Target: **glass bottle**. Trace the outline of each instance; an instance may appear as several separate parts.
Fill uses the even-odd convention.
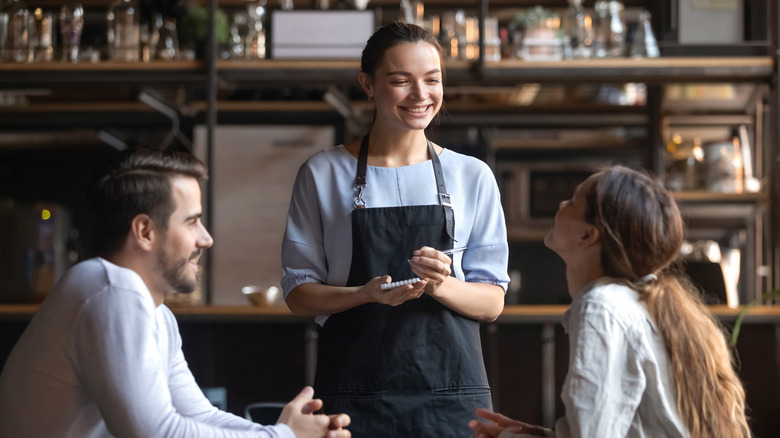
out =
[[[592,54],[592,50],[591,46],[593,41],[592,23],[590,15],[585,12],[582,6],[582,0],[569,0],[569,6],[566,12],[565,19],[564,50],[564,58],[569,59],[577,59],[590,58]]]
[[[648,11],[640,12],[639,21],[633,40],[631,48],[631,56],[637,58],[647,57],[648,58],[655,58],[660,56],[658,45],[653,33],[650,21],[651,15]]]
[[[454,11],[448,10],[443,13],[441,20],[441,26],[439,34],[439,41],[445,59],[454,59],[458,57],[458,41],[456,31],[456,20]]]
[[[108,52],[110,60],[132,62],[139,61],[140,49],[140,12],[136,0],[115,0],[109,7],[107,15],[107,32]]]
[[[242,12],[237,12],[233,17],[230,28],[230,50],[232,59],[242,59],[245,55],[245,47],[244,43],[247,30],[247,18],[246,14]]]
[[[625,49],[625,45],[626,27],[623,14],[624,8],[622,2],[613,0],[608,3],[608,19],[609,33],[607,53],[608,57],[620,57],[624,55]]]
[[[26,4],[21,0],[12,0],[6,5],[4,12],[8,17],[6,43],[7,52],[6,59],[15,62],[30,62],[33,60],[32,29],[33,25],[32,16]]]
[[[265,40],[265,24],[267,5],[267,0],[257,0],[247,6],[248,17],[247,22],[248,29],[247,38],[245,42],[246,58],[265,58],[266,47]]]
[[[79,4],[73,5],[63,5],[61,8],[59,18],[62,43],[62,60],[65,62],[78,62],[79,56],[79,46],[83,28],[84,16],[83,7]]]
[[[179,46],[175,18],[164,17],[162,26],[159,31],[159,38],[155,50],[155,59],[162,60],[174,60],[179,58]]]
[[[598,23],[596,35],[596,48],[595,55],[600,58],[605,57],[611,58],[624,56],[626,28],[623,15],[624,6],[621,1],[612,0],[610,1],[596,1],[595,8],[598,14]]]
[[[54,38],[54,15],[49,11],[44,11],[40,8],[36,8],[33,13],[32,42],[34,62],[45,62],[52,61],[54,52],[53,44]]]

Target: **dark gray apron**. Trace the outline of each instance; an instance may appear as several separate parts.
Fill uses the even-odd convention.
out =
[[[329,317],[320,331],[315,385],[316,397],[323,399],[326,413],[348,413],[353,421],[349,427],[353,437],[472,437],[467,421],[473,418],[476,407],[492,409],[490,391],[483,363],[478,323],[451,310],[426,294],[395,307],[376,303],[365,304]],[[415,250],[425,245],[441,250],[452,248],[454,239],[454,217],[446,190],[439,160],[430,142],[428,146],[440,195],[440,205],[376,208],[363,208],[362,191],[366,184],[368,135],[363,138],[359,156],[356,183],[358,195],[352,215],[353,252],[347,286],[362,286],[374,277],[389,274],[396,281],[415,277],[407,261]]]

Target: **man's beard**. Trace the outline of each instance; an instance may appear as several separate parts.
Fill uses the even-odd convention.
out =
[[[189,261],[200,256],[202,250],[197,250],[192,253],[189,258],[172,261],[168,256],[165,251],[161,248],[158,255],[158,259],[161,267],[164,279],[175,292],[188,294],[193,292],[196,288],[200,275],[200,270],[194,282],[187,277],[187,266]]]

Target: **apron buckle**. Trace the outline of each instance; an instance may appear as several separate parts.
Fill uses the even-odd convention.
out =
[[[366,203],[362,198],[363,190],[365,189],[366,185],[365,183],[361,184],[357,184],[354,186],[358,189],[357,197],[354,202],[353,204],[355,208],[362,209],[360,208],[365,208],[366,204]]]
[[[440,205],[448,207],[452,207],[451,198],[449,194],[445,193],[439,193],[439,199]]]

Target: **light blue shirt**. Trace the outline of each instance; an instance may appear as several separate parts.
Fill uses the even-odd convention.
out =
[[[282,261],[284,273],[281,283],[286,298],[292,289],[303,283],[320,283],[339,286],[346,285],[351,264],[352,250],[351,214],[358,190],[354,187],[357,160],[341,145],[320,152],[309,158],[300,168],[294,185],[282,249]],[[481,160],[445,149],[439,155],[446,185],[455,215],[455,246],[467,246],[469,250],[453,256],[453,271],[456,278],[466,281],[496,284],[506,289],[508,282],[508,248],[505,221],[495,178],[489,167]],[[437,188],[432,164],[430,160],[421,163],[395,168],[367,166],[367,185],[362,196],[368,208],[439,204]],[[322,325],[328,316],[321,315],[315,320]]]

